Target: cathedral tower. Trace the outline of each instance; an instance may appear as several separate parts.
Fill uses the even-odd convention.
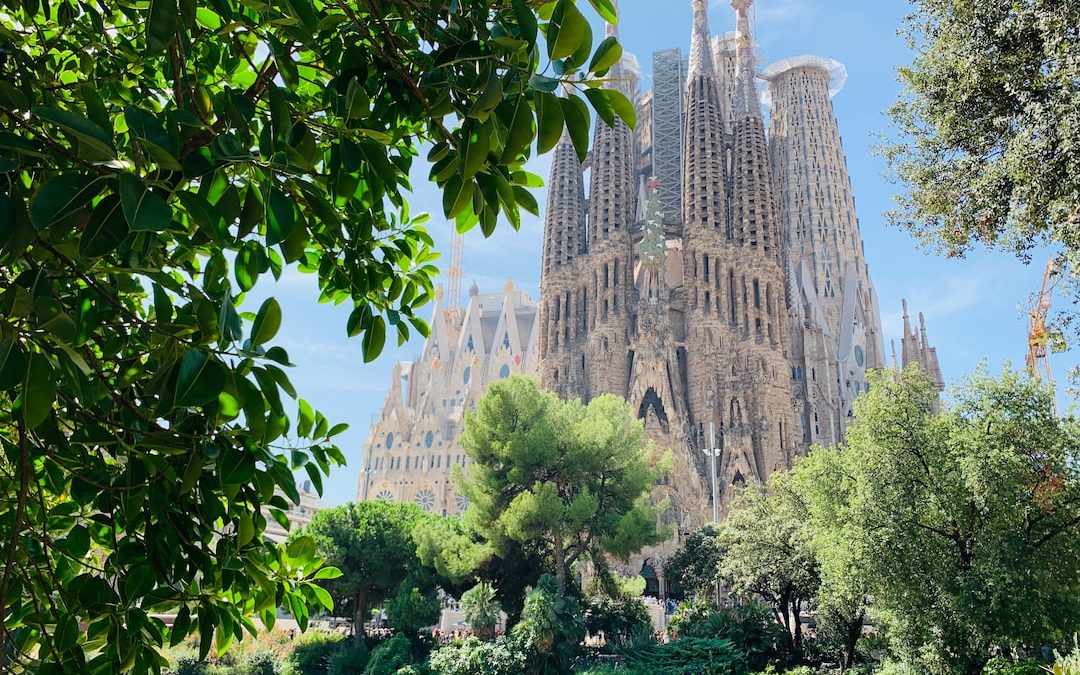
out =
[[[581,350],[586,309],[584,288],[577,278],[575,263],[580,261],[586,246],[586,206],[581,164],[568,134],[564,133],[554,151],[548,184],[549,188],[544,228],[544,243],[540,290],[541,298],[539,333],[540,353],[544,361],[539,370],[542,385],[569,398],[583,395],[580,366],[571,356]]]
[[[637,145],[634,132],[617,118],[613,127],[597,119],[591,149],[591,170],[588,209],[587,261],[582,268],[585,283],[581,300],[586,324],[584,328],[587,344],[577,363],[585,381],[585,399],[605,393],[625,395],[630,370],[629,353],[630,310],[627,294],[631,286],[632,245],[630,231],[637,215]],[[615,82],[614,86],[632,101],[636,100],[636,84],[624,58],[611,69],[608,76]],[[617,35],[615,26],[607,25],[607,35]]]
[[[802,55],[784,60],[765,69],[772,112],[770,142],[787,254],[795,310],[803,321],[793,322],[792,329],[802,334],[792,336],[794,362],[808,377],[805,417],[807,441],[828,444],[840,442],[853,399],[866,388],[866,369],[884,367],[879,308],[864,255],[847,166],[831,98],[840,91],[846,79],[845,66],[831,59]]]
[[[781,243],[768,147],[755,81],[756,72],[749,14],[752,0],[732,0],[737,19],[735,92],[731,120],[732,136],[730,198],[730,213],[723,250],[706,267],[699,261],[697,280],[703,283],[710,274],[714,305],[706,308],[722,320],[726,329],[714,337],[706,335],[706,349],[714,339],[720,352],[711,352],[699,368],[691,356],[690,379],[691,400],[706,403],[691,412],[698,427],[714,420],[723,436],[720,482],[725,503],[730,496],[730,486],[755,480],[764,482],[773,471],[789,466],[792,456],[801,449],[799,434],[794,433],[794,410],[791,403],[790,364],[785,350],[787,323]]]

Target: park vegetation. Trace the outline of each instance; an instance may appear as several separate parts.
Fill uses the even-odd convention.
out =
[[[125,2],[6,0],[0,4],[0,445],[0,670],[97,673],[157,671],[166,664],[160,649],[197,634],[201,657],[257,630],[253,617],[270,628],[280,606],[306,626],[311,608],[327,611],[336,603],[322,585],[342,573],[319,556],[310,537],[275,546],[262,539],[269,518],[286,525],[285,509],[299,500],[293,472],[302,471],[320,493],[329,469],[346,461],[333,439],[345,429],[314,410],[289,381],[290,356],[274,339],[286,318],[273,296],[254,306],[243,301],[287,273],[309,274],[318,284],[310,300],[346,305],[352,310],[341,330],[358,337],[365,361],[373,360],[387,343],[429,330],[417,312],[434,294],[435,254],[421,214],[407,204],[411,170],[425,162],[442,196],[442,215],[462,231],[476,226],[489,235],[500,219],[517,228],[523,209],[536,214],[538,178],[523,169],[529,157],[551,150],[565,131],[584,160],[593,108],[604,122],[634,124],[634,110],[622,94],[602,88],[604,75],[622,56],[617,40],[596,38],[574,1],[502,0],[497,2],[165,0]],[[359,612],[386,590],[382,579],[366,592],[336,599]],[[608,22],[617,20],[610,0],[589,0]]]
[[[910,370],[872,374],[870,390],[858,399],[846,442],[837,448],[817,448],[763,485],[743,487],[724,522],[693,534],[665,568],[686,596],[667,627],[669,640],[658,640],[650,613],[640,599],[642,580],[621,578],[610,566],[654,541],[660,530],[616,527],[645,517],[660,522],[651,487],[665,458],[649,446],[627,403],[604,396],[587,405],[561,401],[520,375],[494,384],[468,419],[463,443],[471,469],[455,479],[473,498],[462,518],[425,514],[414,505],[366,501],[323,511],[297,537],[316,541],[316,554],[348,572],[320,583],[336,599],[334,614],[359,619],[348,598],[367,597],[364,619],[383,606],[394,636],[356,634],[353,641],[305,636],[285,661],[284,675],[322,673],[433,673],[440,675],[575,673],[911,673],[922,675],[1039,674],[1059,657],[1058,672],[1073,673],[1079,655],[1068,656],[1080,627],[1080,427],[1073,418],[1056,416],[1050,392],[1038,383],[1008,370],[996,378],[979,371],[941,399],[926,373]],[[458,599],[473,634],[442,645],[425,629],[440,618],[437,593]],[[624,499],[602,498],[591,520],[578,517],[579,495],[602,486]],[[559,544],[594,540],[560,575]],[[507,514],[510,522],[539,523],[525,536],[511,536],[495,514]],[[551,485],[566,485],[568,490],[538,501]],[[604,412],[583,435],[590,409]],[[507,569],[527,578],[504,586]]]

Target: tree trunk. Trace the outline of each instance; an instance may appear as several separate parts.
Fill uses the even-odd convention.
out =
[[[364,643],[366,636],[364,625],[366,621],[367,598],[368,592],[368,588],[360,588],[355,597],[353,616],[353,643],[358,646]]]
[[[565,597],[567,584],[567,575],[565,553],[561,536],[557,533],[554,538],[554,553],[556,574],[558,585],[558,594]]]
[[[802,644],[801,607],[801,602],[797,599],[792,602],[794,629],[794,646],[797,654],[801,654]]]
[[[841,664],[842,671],[846,671],[854,665],[857,643],[861,636],[864,612],[860,611],[857,615],[855,620],[848,624],[844,641],[843,660]]]

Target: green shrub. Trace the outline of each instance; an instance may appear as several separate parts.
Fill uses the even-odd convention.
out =
[[[655,644],[632,653],[629,665],[657,675],[673,675],[687,673],[694,673],[702,675],[745,675],[748,671],[746,657],[731,640],[723,639],[693,638],[679,638],[667,644]]]
[[[388,600],[385,607],[388,620],[397,632],[412,641],[418,640],[420,630],[438,622],[442,610],[434,588],[423,590],[414,579],[410,578],[402,582],[395,596]]]
[[[670,627],[681,638],[730,639],[737,648],[746,655],[748,667],[755,671],[762,670],[772,663],[788,663],[790,658],[790,638],[786,630],[776,622],[771,609],[762,603],[754,602],[742,606],[717,609],[703,602],[681,603]]]
[[[885,661],[874,671],[876,675],[925,675],[925,671],[919,666],[912,663],[900,661]]]
[[[1042,664],[1033,660],[1026,660],[1017,662],[1001,657],[995,657],[989,661],[982,671],[984,675],[1046,675],[1046,671]]]
[[[602,599],[588,604],[585,615],[585,626],[588,633],[592,635],[604,634],[606,642],[605,651],[619,651],[640,646],[651,639],[653,631],[651,616],[643,603],[636,599],[622,600]]]
[[[264,648],[255,648],[243,656],[232,670],[232,675],[281,675],[282,669],[279,657],[271,650]]]
[[[370,650],[364,645],[344,644],[329,659],[328,675],[360,675],[364,671],[370,656]]]
[[[399,669],[411,664],[411,647],[408,639],[400,634],[396,634],[380,644],[372,651],[363,675],[396,675]]]
[[[199,660],[198,651],[186,650],[182,652],[176,652],[169,654],[170,667],[162,672],[166,675],[207,675],[207,664]]]
[[[312,630],[303,634],[294,641],[292,651],[286,656],[283,671],[284,675],[328,675],[331,657],[341,648],[344,638],[341,634],[320,632]]]
[[[526,669],[526,654],[504,636],[492,642],[485,642],[473,636],[442,647],[432,653],[429,660],[429,666],[435,675],[517,675]]]
[[[584,619],[581,607],[576,598],[559,596],[557,592],[557,582],[550,574],[540,576],[536,586],[526,597],[520,621],[513,627],[512,638],[526,653],[528,673],[568,673],[581,650],[581,643],[585,635]]]
[[[494,638],[500,618],[501,606],[496,597],[495,590],[490,584],[480,583],[462,594],[460,604],[465,619],[476,636],[484,640],[489,640]]]

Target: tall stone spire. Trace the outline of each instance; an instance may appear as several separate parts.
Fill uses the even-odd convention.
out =
[[[763,122],[755,84],[756,69],[749,15],[753,0],[732,0],[732,6],[737,12],[737,64],[735,108],[732,119],[734,133],[732,203],[732,240],[744,247],[763,250],[779,260],[780,240],[770,160]]]
[[[559,391],[567,387],[570,380],[570,351],[583,332],[584,322],[574,263],[584,253],[586,244],[586,206],[581,164],[568,134],[564,133],[554,151],[548,184],[549,188],[544,224],[544,248],[541,278],[541,300],[539,324],[540,379],[547,388]],[[567,391],[572,396],[581,394]]]
[[[720,90],[713,60],[706,0],[692,0],[694,11],[686,98],[683,146],[683,197],[684,225],[688,236],[705,231],[725,232],[727,207],[725,170],[723,109]]]
[[[546,278],[558,268],[570,265],[576,256],[585,250],[585,198],[581,164],[568,134],[565,132],[554,150],[548,186],[548,196],[544,227],[544,247],[542,276]]]

